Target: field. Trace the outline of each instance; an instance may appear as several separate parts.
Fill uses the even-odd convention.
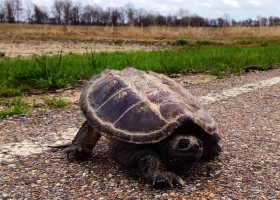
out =
[[[45,41],[49,39],[60,40],[104,40],[109,39],[114,40],[118,39],[139,41],[166,40],[187,39],[192,41],[201,40],[213,40],[217,42],[223,42],[233,44],[238,44],[246,41],[249,43],[256,41],[279,41],[280,35],[280,27],[222,27],[218,28],[198,27],[136,27],[132,26],[118,27],[106,26],[102,27],[98,26],[64,26],[42,25],[11,24],[0,24],[0,33],[1,41],[8,40],[13,40],[18,42],[22,42],[28,40],[40,40]]]
[[[85,26],[52,26],[48,25],[2,24],[0,30],[0,97],[9,97],[20,96],[40,91],[51,91],[82,83],[93,75],[99,73],[106,68],[121,69],[126,66],[133,66],[142,70],[151,70],[167,74],[182,73],[180,74],[199,73],[209,74],[216,78],[221,78],[233,75],[238,75],[251,70],[263,70],[280,67],[280,27],[232,27],[214,28],[192,27],[107,27]]]

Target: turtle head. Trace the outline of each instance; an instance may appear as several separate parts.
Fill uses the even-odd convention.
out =
[[[162,147],[163,160],[169,168],[175,171],[182,171],[186,170],[190,168],[202,157],[203,151],[203,146],[202,141],[198,138],[192,135],[177,134],[167,139],[164,143]]]

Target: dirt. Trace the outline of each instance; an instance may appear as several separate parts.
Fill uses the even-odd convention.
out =
[[[117,43],[113,41],[102,42],[94,41],[79,41],[75,40],[63,41],[57,41],[53,40],[43,41],[30,40],[28,41],[13,42],[11,41],[0,41],[0,52],[3,58],[4,57],[14,58],[19,57],[26,57],[36,55],[56,55],[61,52],[64,54],[71,54],[69,53],[78,54],[83,54],[89,52],[97,52],[104,51],[108,52],[119,51],[148,51],[161,49],[168,48],[167,46],[163,46],[163,44],[150,44],[144,43],[146,44],[136,43],[129,43],[125,42]]]

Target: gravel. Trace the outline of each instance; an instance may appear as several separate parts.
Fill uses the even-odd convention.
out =
[[[193,199],[197,200],[216,199],[228,200],[233,199],[256,199],[273,200],[280,199],[280,115],[280,84],[268,88],[264,88],[214,103],[206,106],[219,125],[219,133],[222,138],[221,143],[223,151],[219,158],[208,163],[198,163],[191,172],[181,175],[187,184],[181,188],[162,188],[154,187],[140,178],[135,176],[130,172],[115,164],[108,156],[108,149],[104,138],[97,145],[90,160],[82,162],[68,161],[61,151],[48,151],[26,157],[18,157],[14,162],[0,162],[0,199],[96,199],[100,200],[113,199]],[[0,121],[0,145],[40,137],[48,138],[48,133],[61,131],[67,128],[77,128],[83,123],[83,118],[77,104],[64,109],[51,111],[47,113],[17,116],[11,117]],[[263,72],[255,72],[238,77],[197,84],[187,84],[188,89],[196,96],[200,96],[211,93],[280,75],[280,69]]]

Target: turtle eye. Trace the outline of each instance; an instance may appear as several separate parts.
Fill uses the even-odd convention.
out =
[[[178,144],[179,148],[183,149],[187,148],[190,144],[190,141],[187,139],[181,139]]]

